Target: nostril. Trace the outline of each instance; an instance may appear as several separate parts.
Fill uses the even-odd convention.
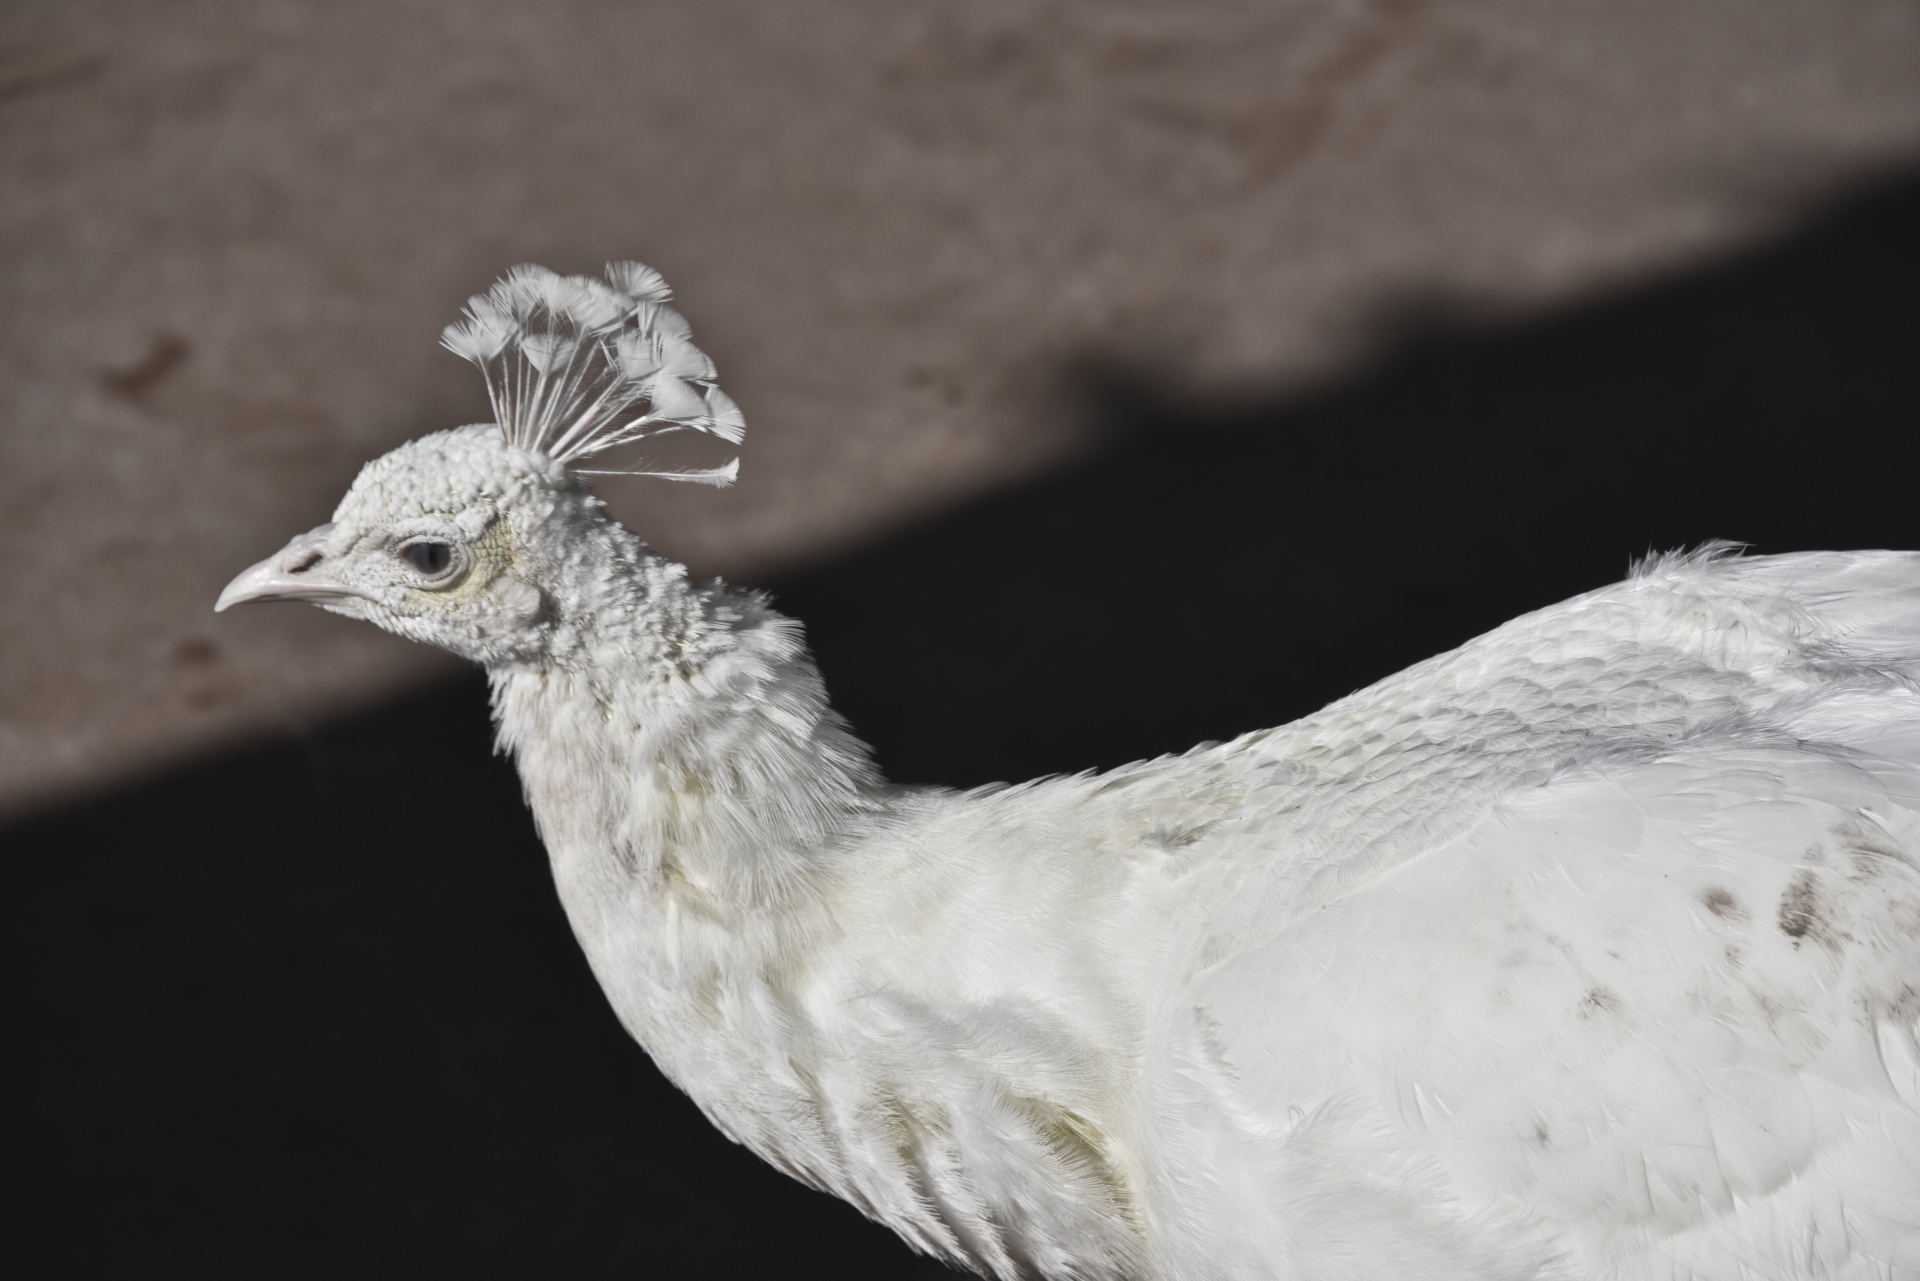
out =
[[[283,571],[289,574],[299,574],[308,571],[322,559],[321,553],[314,551],[304,551],[289,559],[283,566]]]

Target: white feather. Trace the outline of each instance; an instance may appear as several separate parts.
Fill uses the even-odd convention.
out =
[[[579,462],[649,437],[685,430],[704,432],[738,444],[745,422],[733,402],[713,386],[714,363],[691,342],[688,322],[664,303],[671,293],[657,271],[634,262],[609,263],[606,283],[586,277],[561,276],[534,265],[515,266],[488,293],[470,299],[466,317],[443,331],[442,344],[482,369],[499,426],[510,444],[565,464]],[[598,469],[596,474],[633,474],[719,485],[731,483],[738,471],[738,459],[720,468],[666,471],[635,467]]]

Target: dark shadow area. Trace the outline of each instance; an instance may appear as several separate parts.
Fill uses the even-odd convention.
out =
[[[120,1277],[174,1265],[203,1276],[908,1277],[927,1267],[849,1208],[792,1184],[719,1136],[626,1039],[605,1007],[566,928],[509,765],[492,756],[481,683],[473,680],[7,828],[6,930],[20,999],[14,1031],[31,1196],[28,1276]],[[782,605],[807,621],[838,701],[897,778],[966,784],[1120,762],[1283,721],[1522,612],[1613,579],[1641,552],[1730,536],[1769,550],[1920,544],[1912,497],[1920,421],[1920,180],[1903,176],[1834,209],[1766,251],[1523,328],[1414,334],[1365,376],[1311,398],[1193,412],[1137,373],[1098,370],[1089,382],[1114,444],[1096,458],[776,585]]]
[[[1315,396],[1196,411],[1140,370],[1094,369],[1089,382],[1099,422],[1115,432],[1116,445],[1089,463],[984,500],[915,531],[776,585],[781,607],[805,620],[839,705],[899,780],[971,784],[1121,763],[1288,721],[1520,614],[1617,579],[1644,553],[1733,538],[1759,551],[1920,546],[1920,179],[1907,174],[1837,206],[1773,247],[1527,326],[1452,332],[1431,321],[1360,378]]]
[[[13,1153],[32,1190],[30,1276],[384,1277],[727,1278],[807,1275],[832,1259],[851,1277],[911,1278],[921,1264],[889,1234],[833,1198],[803,1189],[721,1136],[617,1025],[572,939],[510,764],[491,754],[484,688],[477,678],[6,830],[6,931],[20,1003],[12,1044],[26,1068],[21,1102],[31,1146]]]

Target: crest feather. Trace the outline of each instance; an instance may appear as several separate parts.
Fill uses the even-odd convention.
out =
[[[686,319],[665,304],[672,292],[658,271],[637,262],[608,263],[605,281],[585,276],[563,276],[532,264],[512,267],[489,291],[470,299],[463,318],[443,330],[442,345],[481,368],[498,425],[511,444],[570,465],[623,445],[678,431],[700,431],[736,444],[744,437],[744,418],[735,402],[714,384],[714,363],[692,343]],[[644,475],[722,486],[732,483],[738,472],[738,458],[719,468],[660,472],[641,467],[596,469],[586,473]]]

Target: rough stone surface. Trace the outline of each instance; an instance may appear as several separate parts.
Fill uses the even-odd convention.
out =
[[[699,569],[748,576],[820,556],[1068,455],[1084,442],[1069,384],[1086,359],[1136,364],[1195,393],[1304,385],[1362,362],[1395,316],[1434,304],[1521,315],[1738,248],[1786,223],[1813,197],[1920,152],[1920,9],[1908,0],[1658,0],[1111,3],[975,0],[965,5],[730,0],[640,5],[607,0],[254,3],[15,0],[0,18],[0,609],[0,809],[18,809],[276,723],[378,696],[444,669],[443,661],[363,627],[293,607],[209,614],[225,579],[325,517],[360,463],[412,434],[486,416],[478,377],[434,343],[463,298],[517,260],[588,271],[608,257],[638,257],[664,270],[751,424],[742,485],[729,492],[621,481],[608,494],[631,524]]]

